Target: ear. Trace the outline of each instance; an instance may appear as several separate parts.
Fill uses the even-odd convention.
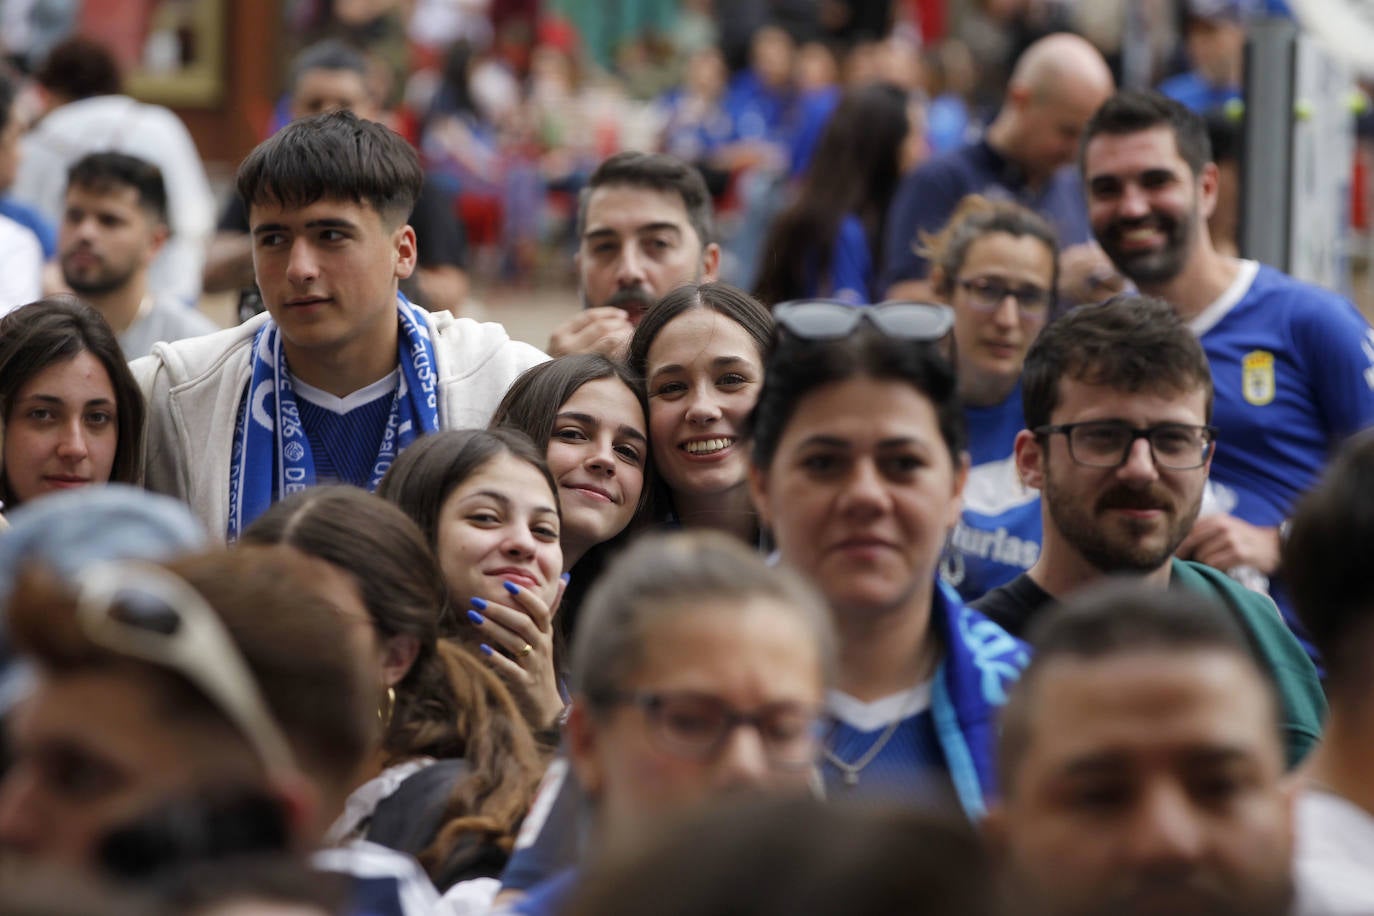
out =
[[[771,529],[772,524],[767,502],[767,488],[768,480],[766,470],[760,468],[751,462],[748,469],[748,485],[750,500],[757,514],[761,529]]]
[[[401,681],[410,670],[419,654],[420,644],[418,637],[402,634],[387,638],[381,647],[382,659],[382,678],[385,687],[393,687]]]
[[[563,732],[568,756],[579,784],[588,798],[594,801],[601,795],[604,778],[597,751],[598,726],[589,709],[585,698],[574,698]]]
[[[1029,430],[1023,430],[1018,433],[1014,442],[1014,461],[1019,478],[1025,486],[1039,490],[1043,489],[1044,473],[1044,453],[1040,439]]]
[[[165,222],[159,222],[155,224],[152,232],[150,250],[147,257],[146,262],[150,264],[155,257],[159,254],[165,245],[170,235],[170,230],[168,226]]]
[[[1210,219],[1216,209],[1219,183],[1219,169],[1215,163],[1209,162],[1203,166],[1197,180],[1199,209],[1201,218],[1204,224]]]
[[[721,247],[716,243],[711,243],[704,247],[702,255],[702,282],[715,282],[719,277],[719,269],[721,254]]]
[[[966,450],[960,453],[960,461],[954,469],[952,498],[950,504],[946,521],[946,530],[952,530],[959,521],[962,513],[963,502],[962,495],[967,484],[971,465],[971,456]]]
[[[396,252],[395,275],[397,279],[403,280],[411,276],[417,266],[418,248],[414,229],[407,223],[396,230],[393,237]]]

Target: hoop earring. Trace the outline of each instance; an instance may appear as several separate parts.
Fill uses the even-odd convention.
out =
[[[395,707],[395,689],[392,687],[388,687],[380,700],[378,708],[378,716],[380,724],[384,729],[389,727]]]

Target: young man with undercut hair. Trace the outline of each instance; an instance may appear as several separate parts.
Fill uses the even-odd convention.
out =
[[[204,335],[220,329],[211,320],[173,296],[150,286],[149,269],[168,238],[166,193],[160,169],[148,161],[119,152],[99,152],[84,156],[70,168],[62,218],[59,225],[59,262],[65,285],[100,312],[118,336],[125,357],[132,360],[149,354],[154,343]]]
[[[209,529],[233,539],[274,500],[319,482],[337,481],[374,489],[398,452],[419,436],[441,429],[483,427],[508,386],[522,371],[545,358],[536,348],[510,340],[502,326],[420,310],[398,295],[398,282],[411,275],[416,263],[415,232],[406,222],[422,179],[417,154],[400,136],[380,125],[341,111],[295,121],[256,148],[238,169],[237,190],[249,209],[255,272],[267,313],[220,334],[155,347],[152,355],[132,365],[150,406],[145,477],[149,488],[186,499]]]

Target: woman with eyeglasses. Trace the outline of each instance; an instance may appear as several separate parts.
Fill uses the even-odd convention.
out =
[[[445,431],[425,436],[402,451],[379,485],[377,494],[395,505],[416,522],[437,559],[457,618],[442,622],[441,631],[471,645],[511,689],[532,727],[539,732],[554,726],[565,706],[554,658],[554,618],[565,583],[561,544],[561,514],[558,488],[542,453],[522,432],[511,429]]]
[[[726,531],[750,543],[758,543],[758,524],[747,490],[748,458],[743,426],[756,401],[763,377],[763,355],[773,331],[773,319],[767,309],[742,291],[720,282],[678,287],[647,312],[630,339],[628,362],[632,373],[645,381],[648,400],[649,437],[653,461],[661,486],[655,510],[685,528],[706,527]]]
[[[775,218],[761,252],[754,293],[768,305],[794,299],[824,296],[860,305],[872,301],[882,292],[875,287],[882,270],[883,235],[887,213],[902,174],[915,165],[924,150],[924,138],[919,128],[922,120],[903,91],[889,84],[875,83],[851,90],[839,103],[830,118],[792,204]]]
[[[710,800],[743,791],[804,794],[810,789],[819,736],[819,718],[834,661],[834,644],[823,602],[796,575],[768,565],[729,537],[715,532],[681,532],[644,537],[617,558],[589,595],[572,649],[571,676],[574,698],[564,736],[575,777],[591,808],[591,831],[580,861],[595,859],[599,851],[651,839],[675,818]],[[576,868],[534,887],[513,909],[518,914],[558,913],[578,880]]]
[[[776,310],[779,332],[751,424],[751,491],[761,519],[773,536],[783,563],[805,576],[824,596],[839,635],[840,661],[837,686],[827,704],[831,722],[822,752],[821,772],[831,797],[927,798],[953,795],[970,817],[978,817],[995,782],[991,755],[995,712],[1005,699],[1003,691],[1028,660],[1026,647],[962,602],[936,575],[946,537],[958,519],[967,473],[963,417],[954,372],[936,344],[947,335],[954,320],[945,307],[895,303],[857,310],[835,303],[793,303]]]
[[[645,503],[650,457],[643,385],[621,364],[598,354],[577,354],[549,360],[526,371],[513,383],[493,415],[490,428],[516,428],[546,448],[545,458],[557,484],[562,511],[561,539],[563,571],[571,578],[559,610],[559,627],[565,639],[571,632],[581,598]]]
[[[512,696],[492,671],[470,650],[438,635],[447,597],[442,575],[418,528],[400,509],[358,488],[323,485],[297,493],[273,505],[245,531],[239,543],[286,546],[332,566],[356,587],[367,617],[344,617],[346,636],[375,670],[381,733],[364,775],[328,835],[332,843],[361,838],[415,855],[441,891],[460,881],[499,876],[542,771],[542,758]]]
[[[934,289],[942,301],[952,306],[959,395],[964,406],[971,466],[961,517],[952,534],[941,571],[967,602],[1021,574],[1037,560],[1042,536],[1038,492],[1023,485],[1016,474],[1012,453],[1015,436],[1024,426],[1020,382],[1025,355],[1049,317],[1057,280],[1057,242],[1053,230],[1035,213],[1010,201],[993,201],[973,194],[963,200],[941,232],[924,240]]]
[[[97,311],[72,297],[52,297],[21,306],[0,318],[0,489],[0,508],[8,510],[49,493],[115,481],[134,484],[140,475],[145,403],[112,331]]]

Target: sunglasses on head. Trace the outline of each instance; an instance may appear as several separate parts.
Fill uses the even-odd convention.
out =
[[[814,299],[783,302],[773,307],[773,316],[778,327],[795,338],[817,341],[838,340],[853,335],[865,321],[886,337],[917,342],[933,342],[943,340],[952,331],[954,319],[952,310],[946,306],[919,302],[891,301],[868,306],[854,306],[838,300]]]
[[[77,617],[84,633],[94,642],[109,650],[172,670],[196,686],[244,735],[269,773],[294,772],[297,768],[287,739],[267,705],[257,683],[225,625],[197,591],[170,571],[144,563],[115,562],[98,564],[83,572],[78,580]]]

